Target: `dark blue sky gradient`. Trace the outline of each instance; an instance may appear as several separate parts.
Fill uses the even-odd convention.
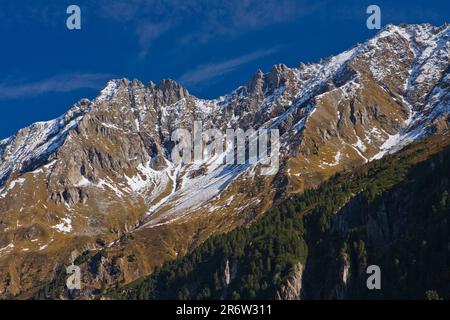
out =
[[[267,73],[273,64],[282,63],[295,67],[301,62],[309,62],[341,52],[374,35],[377,31],[366,29],[366,7],[372,3],[381,6],[382,25],[389,23],[431,23],[437,25],[449,22],[450,1],[359,1],[241,0],[237,1],[153,0],[73,0],[69,1],[1,0],[0,5],[0,139],[14,134],[16,130],[37,121],[48,120],[61,114],[82,97],[93,98],[110,78],[136,78],[146,83],[150,81],[157,82],[166,77],[180,81],[192,94],[205,98],[217,97],[248,81],[258,68]],[[66,9],[69,4],[79,5],[82,12],[82,30],[69,32],[66,27]]]

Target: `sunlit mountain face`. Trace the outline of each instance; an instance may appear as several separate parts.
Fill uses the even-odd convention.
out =
[[[254,308],[244,303],[225,308],[225,312],[279,312],[275,300],[450,299],[450,200],[449,191],[450,113],[449,92],[450,48],[449,3],[442,1],[358,1],[248,0],[244,1],[154,0],[79,0],[70,3],[2,0],[0,6],[0,168],[0,300],[213,300],[196,309],[190,303],[172,301],[163,307],[166,313],[173,305],[177,315],[213,315],[221,300],[269,300]]]

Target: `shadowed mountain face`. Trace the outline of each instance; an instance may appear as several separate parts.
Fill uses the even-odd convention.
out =
[[[110,261],[101,255],[99,272],[85,271],[83,282],[92,288],[130,281],[150,273],[156,265],[188,252],[213,234],[226,232],[240,225],[250,223],[268,210],[279,199],[316,186],[337,171],[358,166],[396,151],[412,142],[449,129],[449,104],[450,26],[440,26],[416,25],[388,26],[372,39],[339,55],[294,68],[279,64],[266,74],[258,71],[247,84],[215,100],[199,99],[171,79],[155,85],[125,79],[110,81],[95,100],[81,100],[59,119],[35,124],[0,142],[0,295],[18,294],[30,291],[49,279],[74,256],[103,248],[116,258]],[[278,172],[271,176],[260,175],[263,163],[230,166],[225,164],[223,155],[186,164],[175,164],[171,157],[173,131],[182,128],[192,130],[194,121],[201,121],[204,129],[216,128],[225,134],[226,129],[278,129],[280,134],[280,164]]]

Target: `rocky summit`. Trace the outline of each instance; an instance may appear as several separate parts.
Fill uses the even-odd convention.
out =
[[[450,26],[416,25],[388,25],[373,38],[338,55],[294,67],[275,65],[268,73],[256,72],[247,83],[228,94],[212,100],[198,99],[174,80],[164,80],[157,84],[125,79],[111,80],[94,100],[81,99],[58,119],[32,124],[0,142],[0,296],[29,297],[47,282],[52,281],[64,267],[74,262],[84,263],[82,268],[83,296],[94,297],[102,289],[128,283],[152,273],[157,266],[188,253],[212,236],[229,232],[237,227],[251,225],[281,200],[319,185],[337,172],[352,169],[394,153],[411,143],[448,131],[450,122]],[[172,132],[179,128],[192,129],[194,121],[201,121],[205,129],[278,129],[280,137],[279,171],[273,176],[261,175],[262,163],[229,166],[220,155],[201,161],[177,164],[171,160]],[[290,289],[284,286],[278,293],[282,297]]]

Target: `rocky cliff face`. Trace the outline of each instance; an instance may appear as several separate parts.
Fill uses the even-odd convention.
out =
[[[426,25],[388,26],[372,39],[341,54],[316,63],[290,68],[284,65],[276,65],[266,75],[259,70],[247,84],[213,101],[196,98],[172,79],[145,85],[136,80],[112,80],[94,101],[81,100],[64,115],[52,121],[37,123],[0,142],[0,292],[16,294],[34,287],[42,280],[52,277],[56,268],[66,262],[72,251],[96,250],[105,247],[129,260],[121,269],[121,281],[127,282],[146,274],[163,261],[186,253],[212,234],[223,232],[252,221],[267,210],[276,198],[315,186],[335,172],[379,158],[413,141],[449,128],[449,25],[437,27]],[[220,156],[179,166],[171,160],[171,133],[178,128],[192,129],[194,121],[201,121],[204,129],[216,128],[224,132],[228,128],[275,128],[280,130],[280,168],[275,176],[259,175],[263,163],[227,167]],[[37,261],[49,261],[36,274]]]
[[[276,300],[300,300],[301,298],[302,281],[303,271],[303,266],[300,262],[294,265],[292,272],[291,271],[289,276],[285,283],[281,286],[279,290],[276,294]]]

